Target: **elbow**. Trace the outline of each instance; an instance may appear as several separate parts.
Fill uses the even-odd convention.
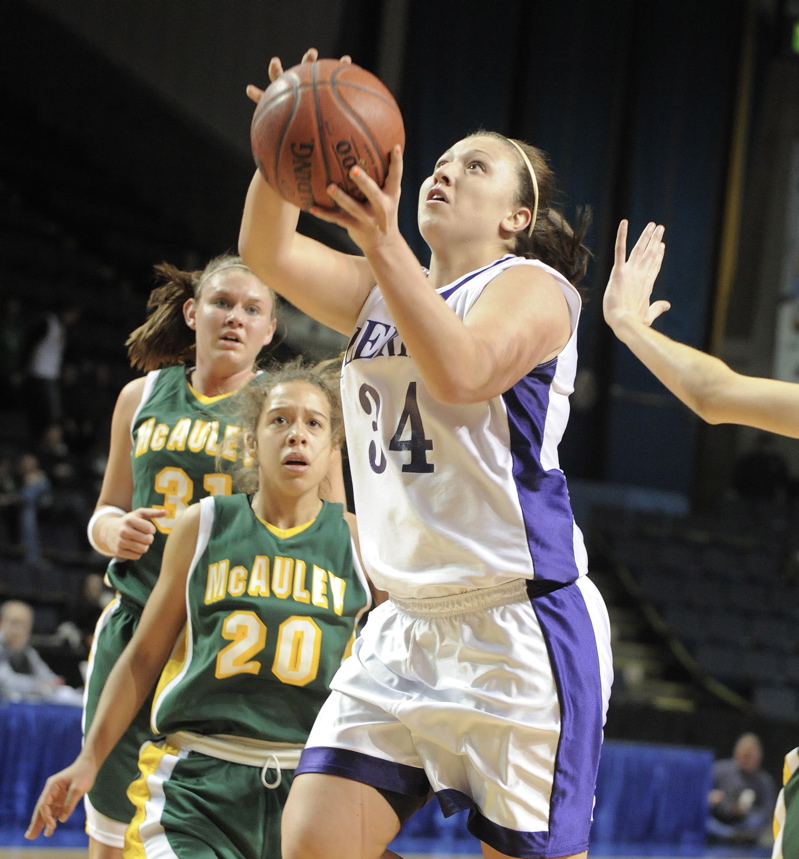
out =
[[[695,390],[691,391],[690,397],[686,401],[690,408],[705,422],[712,425],[717,425],[727,421],[727,386],[719,380],[712,380],[698,386]]]
[[[489,399],[491,395],[464,380],[449,378],[434,381],[426,384],[428,391],[434,400],[442,405],[455,406],[471,404]]]

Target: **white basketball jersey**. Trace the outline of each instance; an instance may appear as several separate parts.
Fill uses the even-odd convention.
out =
[[[492,279],[512,265],[530,265],[543,269],[557,280],[569,305],[572,334],[560,356],[537,367],[505,393],[485,402],[451,406],[436,401],[429,393],[390,316],[379,288],[375,287],[366,300],[346,352],[342,374],[342,396],[362,556],[373,583],[395,596],[409,598],[436,597],[499,584],[520,577],[567,584],[587,572],[587,561],[581,533],[574,522],[564,476],[559,467],[557,447],[566,426],[576,367],[576,335],[581,303],[580,294],[561,274],[539,261],[508,255],[437,290],[459,318],[464,318]]]

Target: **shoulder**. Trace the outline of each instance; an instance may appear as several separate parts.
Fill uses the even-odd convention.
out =
[[[507,266],[499,270],[486,287],[485,294],[489,295],[495,292],[507,293],[502,300],[513,300],[513,306],[535,308],[547,306],[558,315],[568,315],[572,330],[576,327],[582,305],[582,298],[578,290],[559,272],[550,266],[538,260],[516,257],[512,257]]]
[[[168,543],[186,545],[191,541],[192,547],[199,531],[203,508],[202,501],[191,504],[177,519],[170,533],[167,541]]]
[[[142,400],[147,382],[147,377],[139,377],[127,383],[121,390],[118,396],[115,408],[115,416],[122,418],[131,419]]]

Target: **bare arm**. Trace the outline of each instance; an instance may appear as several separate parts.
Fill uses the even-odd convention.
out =
[[[150,520],[165,515],[165,511],[152,508],[140,508],[131,512],[134,486],[131,462],[131,424],[143,394],[145,378],[138,378],[127,384],[119,394],[112,418],[111,436],[108,460],[96,509],[111,506],[125,511],[124,515],[110,511],[95,520],[91,528],[93,543],[98,550],[108,556],[137,560],[152,544],[155,527]]]
[[[82,796],[91,789],[98,769],[130,724],[157,680],[186,622],[185,583],[197,538],[199,523],[199,505],[192,505],[179,520],[167,540],[161,572],[143,613],[135,634],[115,665],[102,692],[92,724],[80,753],[72,765],[49,778],[36,805],[26,837],[33,840],[44,830],[46,835],[51,835],[58,821],[66,821]]]
[[[239,253],[251,270],[280,294],[313,318],[344,334],[352,333],[358,313],[375,281],[367,261],[360,257],[339,252],[296,232],[299,209],[283,200],[256,170],[246,198],[239,239]],[[272,58],[269,68],[269,80],[275,80],[283,71],[279,58]],[[247,93],[256,103],[263,93],[258,87],[250,86]],[[310,62],[317,58],[316,49],[309,49],[302,60]]]
[[[719,359],[673,340],[650,327],[653,321],[671,305],[665,301],[650,302],[650,295],[664,255],[663,228],[649,224],[626,259],[627,222],[622,220],[617,236],[615,262],[606,291],[603,304],[605,318],[616,335],[668,389],[704,420],[712,424],[729,423],[749,426],[799,439],[799,386],[792,383],[743,375],[735,372]]]

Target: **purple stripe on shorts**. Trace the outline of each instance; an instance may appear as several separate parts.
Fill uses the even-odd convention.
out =
[[[317,747],[307,747],[303,750],[299,764],[295,771],[295,776],[304,773],[324,773],[338,776],[369,785],[382,790],[388,790],[408,796],[423,797],[427,795],[430,789],[430,784],[423,769],[400,764],[351,750],[321,746]]]
[[[600,670],[593,626],[581,589],[576,584],[530,600],[546,640],[558,692],[561,715],[561,735],[556,759],[549,820],[548,852],[533,854],[539,856],[561,856],[587,849],[601,749],[603,724],[603,709]]]
[[[509,855],[538,859],[538,857],[561,856],[580,852],[586,849],[586,845],[582,843],[572,846],[553,842],[551,832],[524,832],[510,829],[497,824],[487,819],[478,811],[472,798],[460,791],[453,789],[446,789],[435,794],[445,818],[467,809],[470,811],[468,818],[467,827],[470,833],[493,848]]]

